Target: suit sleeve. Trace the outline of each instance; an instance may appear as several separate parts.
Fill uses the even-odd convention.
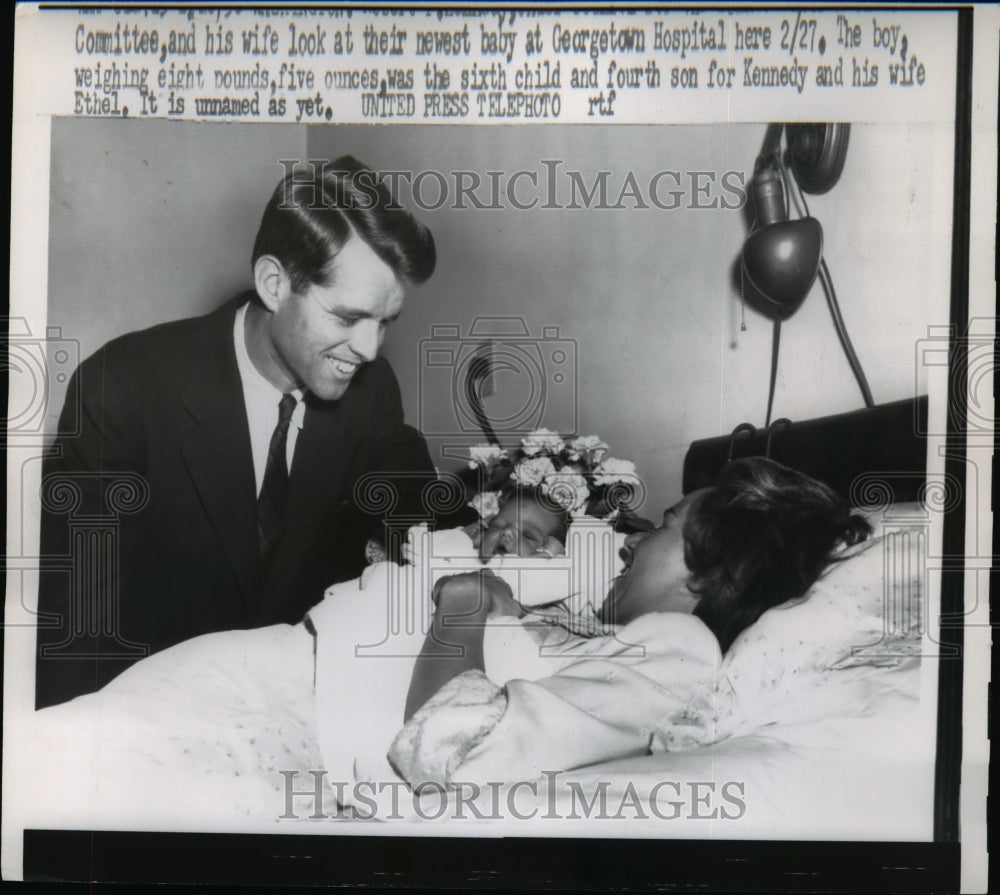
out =
[[[383,363],[379,380],[378,411],[375,423],[369,474],[383,473],[398,498],[391,515],[409,518],[404,530],[417,519],[431,522],[437,520],[433,498],[429,499],[428,488],[438,477],[425,440],[417,430],[405,422],[399,386],[395,375],[388,363]],[[383,517],[378,514],[370,514],[370,534],[380,540],[384,539]],[[388,558],[398,560],[400,556],[393,554]]]
[[[135,660],[136,655],[125,661],[115,635],[116,605],[107,595],[120,593],[122,582],[109,577],[109,549],[124,557],[132,547],[134,528],[128,524],[129,515],[118,512],[124,507],[131,512],[141,506],[145,494],[143,428],[130,415],[118,390],[123,379],[106,367],[104,350],[81,365],[71,378],[59,425],[60,434],[43,466],[38,630],[36,660],[36,707],[41,708],[99,688]]]
[[[376,428],[373,457],[374,464],[380,468],[411,471],[419,475],[434,475],[435,470],[424,438],[416,429],[405,423],[401,395],[397,379],[389,364],[385,363],[381,372],[379,408],[380,412]]]

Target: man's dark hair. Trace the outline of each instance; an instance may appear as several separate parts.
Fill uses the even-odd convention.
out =
[[[352,235],[362,239],[401,281],[410,285],[417,285],[427,280],[434,271],[436,260],[434,240],[429,230],[398,204],[376,173],[351,156],[343,156],[320,166],[314,165],[312,178],[299,171],[289,173],[278,185],[264,211],[252,253],[252,265],[265,254],[276,257],[288,273],[293,291],[299,292],[311,285],[329,285],[332,262]]]
[[[692,506],[684,525],[685,561],[692,574],[688,587],[701,598],[694,611],[716,635],[724,653],[742,630],[754,623],[767,609],[804,595],[831,562],[838,549],[865,540],[872,530],[866,519],[852,513],[849,504],[825,484],[765,458],[750,458],[729,463],[714,486]]]

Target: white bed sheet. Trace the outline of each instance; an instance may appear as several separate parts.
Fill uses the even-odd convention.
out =
[[[806,604],[769,613],[745,636],[746,647],[727,654],[717,690],[702,695],[663,732],[662,744],[675,750],[579,769],[490,793],[480,812],[415,810],[441,801],[440,792],[398,801],[394,811],[377,813],[386,833],[406,834],[427,827],[469,836],[472,825],[487,835],[570,835],[753,838],[928,840],[932,834],[934,717],[917,658],[919,631],[897,632],[895,658],[885,659],[884,650],[843,660],[843,648],[879,640],[882,549],[876,539],[861,558],[868,565],[866,582],[854,583],[846,562],[810,598],[818,618],[844,606],[842,588],[856,597],[836,638],[828,627],[787,627]],[[34,770],[14,793],[26,804],[26,826],[39,828],[346,832],[357,826],[344,820],[329,784],[352,772],[324,758],[323,729],[350,745],[341,758],[354,760],[359,726],[376,742],[385,732],[367,726],[356,689],[354,707],[317,716],[313,639],[303,625],[206,635],[142,661],[99,693],[35,713],[18,733],[33,745]],[[798,643],[772,642],[790,630],[814,631],[827,652],[797,652]],[[321,800],[298,796],[289,803],[289,788],[307,790],[323,769]],[[580,799],[603,798],[606,807],[585,811]],[[352,629],[344,643],[377,642]],[[350,680],[332,682],[344,692],[352,692]],[[385,601],[377,586],[364,599]],[[722,809],[730,816],[698,817]],[[724,784],[731,798],[719,800]]]

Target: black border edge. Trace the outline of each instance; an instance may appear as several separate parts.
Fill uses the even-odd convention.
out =
[[[587,839],[472,839],[355,837],[350,836],[145,833],[26,830],[23,878],[33,881],[97,879],[140,885],[189,884],[293,887],[306,885],[380,887],[398,889],[431,887],[439,890],[586,891],[814,892],[933,893],[957,891],[961,856],[959,843],[813,842]]]
[[[952,256],[951,263],[951,314],[952,338],[949,353],[945,474],[948,479],[965,483],[967,474],[966,426],[967,418],[970,229],[973,9],[963,7],[957,11],[957,54]],[[958,842],[960,838],[960,787],[963,737],[962,732],[964,645],[964,571],[966,498],[963,488],[945,512],[943,542],[939,644],[942,656],[939,667],[934,826],[934,839],[938,842]]]
[[[112,871],[107,882],[157,883],[157,892],[179,883],[270,886],[371,884],[371,857],[389,864],[383,885],[472,889],[511,889],[596,890],[602,888],[663,887],[665,878],[675,877],[674,890],[932,892],[958,891],[961,857],[959,843],[959,791],[962,750],[962,661],[941,661],[939,676],[934,843],[784,842],[751,841],[459,839],[175,833],[107,831],[24,830],[24,880],[99,881],[99,870]],[[966,480],[967,370],[969,287],[973,9],[961,6],[957,12],[957,64],[951,296],[951,322],[955,330],[950,349],[946,471]],[[963,649],[965,502],[964,492],[945,516],[944,556],[955,564],[942,572],[940,644]],[[604,875],[609,868],[622,870],[629,869],[611,881]],[[1000,540],[1000,530],[994,527],[994,545]],[[500,865],[504,872],[483,869]]]

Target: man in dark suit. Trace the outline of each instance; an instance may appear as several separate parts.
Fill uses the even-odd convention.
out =
[[[399,206],[371,170],[344,156],[308,179],[291,173],[277,188],[264,213],[252,254],[254,289],[204,317],[169,323],[115,339],[82,364],[71,381],[65,410],[82,409],[80,433],[59,438],[44,471],[36,706],[44,707],[99,688],[141,657],[202,633],[300,620],[329,584],[356,576],[363,567],[366,543],[382,522],[358,491],[377,473],[395,497],[394,513],[421,516],[421,489],[436,476],[423,437],[404,424],[398,383],[386,360],[376,357],[386,329],[402,310],[405,286],[425,282],[436,266],[432,235]]]

